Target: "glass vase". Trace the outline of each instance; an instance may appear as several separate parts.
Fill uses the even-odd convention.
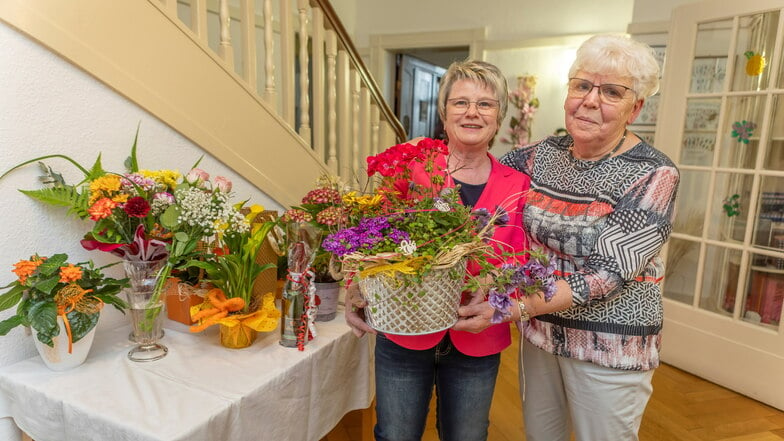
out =
[[[136,339],[136,345],[128,352],[128,358],[133,361],[140,362],[154,361],[163,358],[168,352],[168,348],[158,342],[162,331],[162,322],[165,314],[165,303],[162,297],[154,295],[155,290],[136,290],[132,288],[124,290],[128,302],[132,329],[132,334]]]
[[[152,293],[159,287],[161,278],[166,279],[165,273],[166,259],[160,259],[156,260],[123,260],[123,266],[127,277],[131,286],[131,290],[138,292],[148,292]],[[141,337],[136,334],[136,327],[132,326],[132,330],[129,336],[129,340],[135,343],[141,343]],[[163,329],[159,327],[157,339],[163,338],[164,333]]]

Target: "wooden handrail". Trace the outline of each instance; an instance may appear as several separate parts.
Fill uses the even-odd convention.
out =
[[[352,63],[357,67],[357,71],[368,88],[373,100],[378,104],[381,113],[391,125],[399,142],[409,139],[404,128],[384,98],[374,78],[370,75],[369,71],[365,65],[351,39],[328,0],[310,0],[311,6],[316,6],[322,9],[326,18],[326,22],[336,33],[341,44],[345,49]]]

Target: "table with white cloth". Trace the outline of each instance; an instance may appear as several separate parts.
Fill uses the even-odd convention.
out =
[[[369,408],[373,397],[373,383],[371,342],[367,336],[359,339],[352,334],[340,313],[337,318],[329,322],[316,322],[318,336],[307,344],[304,351],[280,346],[278,332],[262,333],[251,347],[238,350],[221,347],[217,330],[210,329],[201,334],[191,334],[167,329],[161,342],[169,348],[169,354],[161,360],[145,363],[131,362],[126,355],[131,346],[128,327],[99,331],[85,364],[62,373],[49,370],[37,356],[0,369],[0,417],[12,417],[18,426],[36,441],[205,441],[320,440],[351,410]]]

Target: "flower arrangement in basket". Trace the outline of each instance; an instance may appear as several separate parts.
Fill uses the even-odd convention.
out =
[[[499,318],[508,317],[509,308],[503,309],[511,293],[521,284],[532,280],[513,279],[488,261],[487,256],[496,253],[491,243],[494,227],[509,221],[508,213],[500,206],[495,213],[462,205],[457,189],[447,185],[444,161],[436,160],[449,154],[447,146],[440,141],[425,138],[417,144],[400,144],[367,159],[369,176],[381,175],[372,194],[345,196],[344,200],[351,225],[328,236],[322,246],[341,259],[344,271],[356,276],[362,293],[368,305],[364,312],[369,325],[382,332],[409,335],[431,333],[451,327],[457,321],[457,311],[463,290],[479,290],[481,277],[466,280],[466,266],[469,261],[480,267],[479,276],[496,275],[490,287],[493,295],[491,302],[499,307]],[[495,256],[502,260],[515,260],[515,256]],[[510,263],[509,271],[524,267]]]
[[[123,312],[128,305],[116,295],[127,285],[127,279],[116,279],[104,276],[102,270],[111,265],[96,268],[92,261],[73,264],[67,262],[68,256],[64,254],[56,254],[48,257],[35,254],[27,260],[21,260],[14,265],[13,271],[18,279],[1,288],[10,290],[0,295],[0,311],[17,306],[15,314],[0,323],[0,335],[5,335],[12,329],[20,325],[31,326],[36,332],[36,338],[41,342],[53,348],[53,338],[60,334],[59,318],[63,323],[68,338],[69,354],[73,344],[87,335],[97,324],[100,311],[105,304],[109,304]]]

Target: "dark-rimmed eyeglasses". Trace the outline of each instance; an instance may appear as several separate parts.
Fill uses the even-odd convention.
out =
[[[628,91],[634,92],[632,88],[622,85],[608,83],[596,85],[587,80],[579,78],[570,78],[568,85],[568,98],[583,98],[589,94],[594,88],[598,88],[600,98],[604,102],[610,104],[616,104],[624,99]]]
[[[467,112],[471,104],[474,104],[478,113],[484,115],[489,115],[495,113],[499,108],[499,101],[486,99],[476,101],[472,101],[462,98],[447,99],[448,108],[454,112],[452,113],[463,113]]]

